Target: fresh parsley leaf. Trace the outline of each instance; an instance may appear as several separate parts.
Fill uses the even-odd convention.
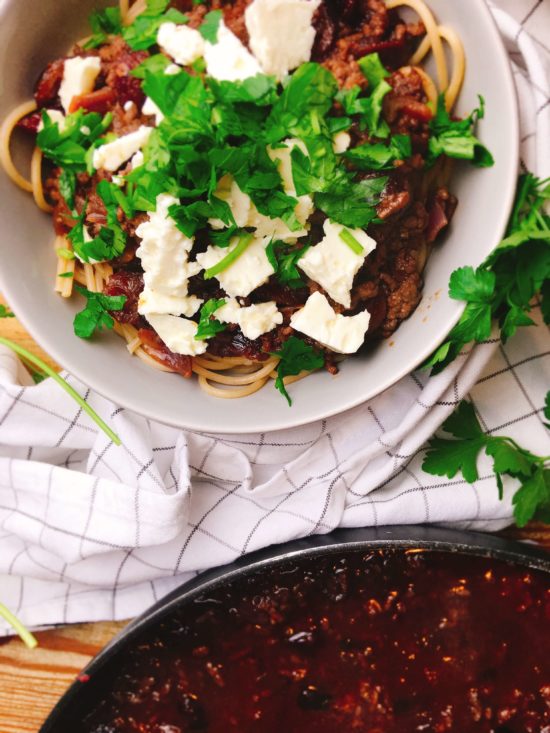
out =
[[[140,79],[145,79],[146,73],[155,74],[164,74],[166,69],[170,64],[170,60],[166,55],[159,53],[160,54],[155,54],[148,57],[142,61],[140,65],[130,71],[130,75]]]
[[[131,25],[127,26],[122,29],[122,36],[128,45],[135,50],[145,50],[156,44],[156,39],[159,27],[166,22],[172,22],[178,24],[186,24],[189,18],[174,8],[168,8],[169,0],[147,0],[147,5],[146,10],[137,17]]]
[[[550,421],[550,390],[546,395],[545,400],[544,415],[546,419]],[[550,430],[550,424],[546,423],[546,427]]]
[[[202,23],[198,29],[205,40],[212,44],[216,44],[220,23],[223,18],[223,12],[220,10],[215,10],[206,14]]]
[[[346,159],[351,161],[356,167],[362,170],[380,170],[393,169],[395,161],[404,160],[412,155],[412,146],[410,136],[397,134],[391,137],[388,145],[381,143],[366,143],[351,149],[347,151],[343,154]]]
[[[358,64],[370,87],[374,88],[388,77],[390,76],[390,72],[384,67],[378,53],[371,53],[358,60]]]
[[[85,339],[89,339],[97,329],[99,332],[103,328],[112,329],[115,321],[108,311],[117,311],[122,309],[126,301],[126,296],[122,295],[118,296],[110,296],[99,293],[92,292],[80,286],[76,286],[77,291],[86,297],[87,301],[85,308],[76,315],[73,322],[74,331],[77,336]]]
[[[285,387],[284,380],[285,376],[294,376],[299,374],[303,371],[312,371],[321,368],[324,364],[324,357],[310,346],[295,336],[291,336],[283,345],[280,351],[274,352],[272,356],[278,356],[280,360],[277,366],[277,377],[275,381],[275,386],[285,398],[291,407],[292,401]]]
[[[275,276],[277,280],[281,285],[285,285],[293,289],[297,289],[305,286],[305,282],[297,266],[299,260],[309,248],[309,246],[286,245],[282,242],[273,240],[267,245],[266,254],[268,259],[275,271]]]
[[[277,100],[277,85],[276,81],[273,77],[262,74],[258,74],[240,81],[219,81],[213,78],[208,78],[208,86],[212,92],[216,100],[223,102],[232,104],[239,103],[250,103],[259,106],[266,106],[271,105]]]
[[[231,266],[244,252],[252,242],[254,238],[252,234],[245,232],[239,236],[238,240],[225,257],[224,257],[214,265],[204,271],[204,275],[203,276],[205,280],[211,279]]]
[[[376,217],[376,206],[380,199],[380,195],[387,182],[387,177],[381,176],[376,178],[366,179],[352,184],[345,178],[336,179],[325,192],[315,194],[314,198],[316,206],[324,212],[331,220],[352,228],[366,228]]]
[[[0,318],[11,318],[15,317],[13,313],[4,304],[0,304]]]
[[[178,228],[188,237],[192,237],[198,229],[204,227],[210,218],[216,219],[220,219],[225,225],[230,227],[235,225],[233,215],[229,206],[226,202],[212,195],[210,201],[196,201],[192,203],[183,205],[173,205],[169,207],[168,213],[175,221]]]
[[[87,49],[96,47],[108,41],[110,35],[119,35],[122,31],[122,23],[121,19],[120,7],[109,7],[102,10],[94,10],[88,19],[93,32],[92,37],[82,46]]]
[[[428,146],[429,151],[428,164],[433,163],[437,157],[444,154],[449,157],[470,160],[476,167],[490,167],[495,163],[492,155],[473,133],[477,120],[482,119],[484,115],[484,102],[483,97],[479,96],[479,107],[474,110],[469,117],[463,120],[452,120],[446,108],[444,95],[442,93],[438,99],[436,114],[430,122],[430,136]]]
[[[209,230],[208,235],[210,242],[216,246],[223,248],[228,247],[232,239],[237,236],[239,237],[246,233],[246,230],[233,225],[225,229],[219,230]]]
[[[442,426],[442,430],[450,434],[454,439],[435,437],[430,440],[422,468],[428,473],[453,478],[460,472],[468,483],[472,483],[479,478],[477,464],[479,456],[483,451],[493,459],[493,467],[501,499],[503,490],[502,475],[508,475],[519,480],[520,486],[513,498],[515,520],[519,526],[523,526],[541,512],[547,513],[550,509],[550,470],[545,466],[550,457],[537,456],[522,448],[510,438],[485,434],[482,430],[471,403],[462,402],[457,409]]]
[[[496,321],[500,327],[502,340],[506,341],[521,327],[532,325],[534,321],[529,317],[535,295],[540,292],[542,296],[542,311],[546,321],[550,322],[550,219],[545,208],[550,200],[550,186],[548,181],[540,180],[528,172],[519,178],[515,204],[509,222],[505,238],[481,266],[475,270],[471,268],[460,268],[451,275],[449,294],[453,298],[466,301],[466,307],[458,323],[451,331],[446,340],[429,359],[426,365],[433,368],[433,373],[438,373],[458,355],[471,340],[482,341],[490,336],[492,322]]]
[[[214,318],[213,315],[217,310],[226,304],[226,299],[221,299],[210,299],[204,303],[200,310],[200,316],[197,331],[195,337],[196,340],[204,340],[210,338],[227,329],[227,324],[222,323]]]

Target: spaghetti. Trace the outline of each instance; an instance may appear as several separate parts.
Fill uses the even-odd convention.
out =
[[[465,72],[465,57],[460,39],[450,27],[438,25],[428,6],[421,0],[388,0],[387,8],[391,10],[405,6],[413,10],[422,21],[426,34],[408,63],[419,73],[427,100],[435,106],[439,94],[444,93],[447,110],[452,109],[462,86]],[[192,358],[192,368],[202,389],[212,396],[234,399],[253,394],[277,375],[278,358],[273,356],[257,361],[242,357],[206,355]],[[44,193],[42,166],[43,152],[36,148],[32,156],[30,181],[17,170],[11,154],[12,134],[22,120],[37,110],[36,102],[30,101],[19,105],[4,121],[0,130],[0,160],[6,172],[15,184],[27,192],[31,192],[38,207],[45,212],[52,212],[52,207]],[[61,296],[67,298],[71,296],[75,282],[94,292],[101,292],[113,271],[107,263],[93,264],[81,262],[73,257],[71,244],[66,236],[56,236],[55,245],[58,259],[55,289]],[[177,371],[150,355],[133,324],[115,322],[114,330],[126,341],[128,351],[152,367],[168,372]],[[146,9],[146,0],[118,0],[123,25],[128,26]],[[437,84],[420,65],[431,52],[435,64]],[[298,376],[284,377],[284,383],[289,384],[306,376],[311,372],[303,371]],[[444,42],[449,49],[451,60],[450,74]]]

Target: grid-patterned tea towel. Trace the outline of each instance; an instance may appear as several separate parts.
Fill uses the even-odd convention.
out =
[[[449,523],[485,530],[500,529],[511,521],[510,497],[514,486],[508,484],[501,502],[488,463],[481,463],[480,479],[470,486],[460,479],[446,480],[422,473],[422,446],[465,395],[470,394],[486,431],[509,434],[539,453],[550,454],[549,437],[542,423],[543,396],[550,385],[550,341],[545,325],[523,330],[503,348],[496,338],[454,361],[441,375],[430,379],[423,373],[412,374],[378,397],[347,413],[298,429],[260,435],[220,436],[181,431],[148,421],[103,399],[69,376],[69,381],[119,433],[124,445],[117,449],[51,380],[32,387],[20,363],[6,351],[0,351],[0,598],[29,626],[133,616],[195,572],[231,560],[260,546],[343,527],[420,522]],[[503,0],[491,5],[513,61],[522,115],[522,164],[541,174],[550,166],[550,95],[549,0]]]

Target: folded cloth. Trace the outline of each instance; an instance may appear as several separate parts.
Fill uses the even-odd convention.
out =
[[[535,452],[550,453],[550,442],[541,416],[545,393],[550,383],[550,344],[538,312],[539,327],[522,330],[506,347],[496,337],[462,355],[436,378],[415,372],[371,401],[341,415],[297,429],[258,435],[215,435],[176,430],[127,411],[93,393],[68,374],[66,378],[117,431],[123,444],[117,448],[51,379],[32,387],[22,366],[7,350],[0,350],[0,598],[30,627],[59,623],[132,617],[196,572],[228,561],[263,546],[342,527],[404,523],[447,523],[484,530],[500,529],[510,523],[514,483],[507,483],[500,501],[489,461],[480,460],[480,478],[474,484],[427,475],[422,471],[423,445],[466,394],[471,395],[485,431],[512,435]],[[492,7],[513,59],[523,118],[522,163],[540,174],[539,162],[548,161],[550,112],[548,84],[549,52],[535,33],[550,25],[549,4],[524,0],[502,0]],[[0,633],[10,630],[0,623]]]

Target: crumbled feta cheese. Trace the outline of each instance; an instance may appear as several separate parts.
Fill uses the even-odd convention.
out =
[[[123,106],[124,111],[129,112],[134,108],[135,104],[132,100],[128,100]]]
[[[238,185],[231,175],[225,174],[219,181],[215,191],[215,196],[226,202],[231,210],[237,226],[242,228],[249,225],[249,221],[251,218],[252,201],[248,195],[241,191]],[[220,219],[210,219],[209,222],[214,229],[222,229],[226,226]]]
[[[94,168],[115,171],[119,168],[139,150],[145,145],[150,135],[153,128],[145,126],[140,126],[136,131],[120,137],[113,141],[100,146],[93,151],[93,164]]]
[[[285,77],[289,72],[310,59],[316,31],[312,24],[312,18],[320,3],[320,0],[254,0],[245,10],[245,21],[250,39],[250,48],[261,66],[264,73],[276,76],[279,80]]]
[[[96,79],[100,72],[101,64],[99,57],[93,56],[89,57],[79,57],[69,58],[64,61],[64,71],[62,81],[59,90],[59,96],[65,112],[69,112],[71,103],[74,97],[91,92],[93,90]]]
[[[342,131],[333,136],[333,149],[336,154],[341,154],[345,152],[349,147],[351,143],[351,138],[348,132]]]
[[[145,115],[150,115],[155,117],[155,125],[157,126],[161,123],[164,118],[164,115],[160,109],[152,99],[148,97],[146,97],[142,107],[142,113]]]
[[[236,261],[216,276],[222,287],[230,297],[245,297],[258,287],[266,282],[275,271],[267,256],[265,250],[271,238],[255,238]],[[234,237],[227,248],[222,248],[215,246],[209,246],[206,251],[197,255],[197,260],[204,269],[212,267],[229,254],[238,244],[240,238]]]
[[[138,313],[146,316],[150,314],[164,314],[181,315],[190,317],[196,313],[204,301],[193,295],[181,297],[165,294],[146,286],[139,296],[138,305]]]
[[[215,318],[222,322],[238,324],[244,336],[252,340],[256,339],[261,335],[270,331],[283,322],[283,316],[277,309],[276,303],[273,301],[266,302],[245,307],[241,307],[236,299],[229,299],[226,304],[215,312]]]
[[[309,296],[304,307],[292,315],[290,322],[291,327],[317,341],[326,347],[338,353],[348,354],[355,353],[363,343],[370,319],[370,315],[366,309],[355,316],[344,316],[335,312],[325,296],[318,291]]]
[[[166,75],[173,75],[177,74],[181,71],[181,67],[176,64],[170,64],[165,68],[164,73]]]
[[[201,34],[197,30],[192,29],[185,25],[177,25],[172,22],[167,22],[160,25],[157,35],[157,42],[168,55],[172,57],[177,64],[184,66],[190,65],[204,54],[204,49],[205,43]]]
[[[179,203],[176,198],[168,194],[160,194],[157,198],[155,212],[151,212],[147,221],[140,224],[135,232],[142,241],[136,252],[141,261],[144,272],[144,283],[149,290],[169,297],[182,298],[186,297],[188,292],[188,279],[199,272],[201,268],[197,262],[188,262],[188,256],[194,244],[193,238],[187,238],[177,227],[174,221],[168,216],[168,210],[171,205]]]
[[[84,135],[90,135],[91,131],[91,129],[87,126],[85,125],[80,128],[80,132]]]
[[[257,61],[235,35],[229,30],[222,20],[219,25],[216,44],[211,44],[208,40],[205,44],[204,54],[207,75],[219,80],[235,81],[242,80],[260,73],[261,69]]]
[[[52,122],[57,124],[60,132],[64,131],[66,124],[66,120],[65,116],[61,111],[53,109],[44,110],[49,118]],[[44,124],[41,116],[39,124],[37,130],[39,132],[44,128]]]
[[[75,256],[80,262],[90,264],[97,264],[101,262],[92,258],[85,260],[75,251],[74,254]],[[93,239],[89,232],[88,228],[85,224],[83,227],[83,242],[91,242]]]
[[[113,175],[112,178],[112,183],[120,187],[124,186],[126,181],[125,182],[125,177],[121,175]]]
[[[146,318],[165,344],[173,353],[191,356],[195,356],[205,353],[207,346],[206,340],[196,340],[195,337],[198,327],[196,323],[190,320],[172,315],[150,315]]]
[[[368,254],[374,250],[377,242],[360,229],[347,229],[363,248],[362,254],[356,254],[340,237],[340,233],[346,228],[341,225],[326,219],[323,226],[325,235],[319,244],[309,248],[297,263],[306,275],[323,287],[323,288],[333,300],[349,308],[351,303],[351,290],[354,278]]]

